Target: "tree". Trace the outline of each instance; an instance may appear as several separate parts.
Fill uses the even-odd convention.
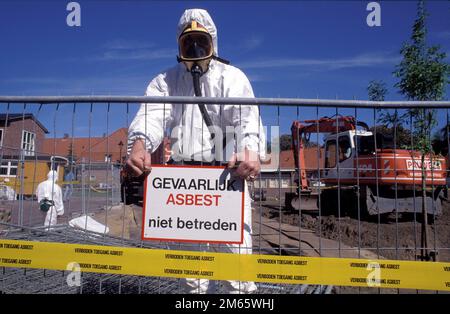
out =
[[[375,81],[377,80],[372,80],[371,82],[370,80],[368,87],[367,87],[369,99],[371,101],[383,101],[385,100],[385,96],[387,93],[386,84],[381,80]]]
[[[440,46],[435,46],[427,47],[426,42],[426,29],[425,25],[427,13],[424,5],[424,1],[419,1],[418,6],[418,16],[413,25],[413,32],[410,43],[405,43],[399,52],[403,55],[403,59],[394,72],[394,76],[400,79],[395,85],[406,98],[410,100],[441,100],[444,95],[446,86],[448,82],[449,66],[445,61],[446,56],[445,52],[440,52]]]
[[[417,17],[413,25],[410,41],[404,44],[400,51],[403,58],[393,73],[399,80],[395,85],[404,96],[409,100],[427,101],[434,100],[441,100],[444,95],[445,87],[448,81],[449,65],[445,63],[446,54],[440,51],[440,46],[435,46],[427,47],[426,40],[426,21],[427,13],[425,8],[424,1],[419,1],[417,8]],[[428,244],[428,223],[425,197],[426,199],[426,172],[424,166],[425,156],[432,152],[431,145],[431,132],[436,123],[436,112],[432,109],[420,108],[408,109],[407,115],[412,119],[414,134],[414,148],[421,152],[422,206],[422,213],[423,217],[422,226],[422,248],[421,253],[422,259],[428,260],[430,257],[427,250]]]
[[[397,110],[391,112],[385,109],[379,109],[378,112],[377,122],[381,124],[371,128],[370,130],[375,133],[375,131],[386,136],[392,136],[395,142],[394,148],[405,149],[411,148],[411,132],[403,127],[402,124],[403,116],[399,114]],[[387,93],[386,83],[381,80],[373,80],[369,82],[367,89],[368,91],[368,97],[370,101],[384,101]]]
[[[389,127],[389,124],[382,123],[373,127],[369,129],[373,134],[378,133],[388,137],[392,137],[395,142],[395,149],[411,149],[411,132],[409,129],[405,128],[400,124],[396,124],[395,130],[393,126]]]
[[[448,149],[450,139],[449,138],[450,124],[448,124],[442,128],[434,134],[432,141],[432,145],[433,149],[434,152],[445,156],[449,153]]]
[[[402,116],[398,114],[396,109],[392,114],[389,110],[383,109],[377,109],[378,115],[377,122],[381,124],[375,127],[371,128],[371,131],[375,131],[384,135],[388,136],[392,136],[394,139],[396,148],[408,148],[410,142],[408,138],[409,134],[408,130],[404,129],[401,124]],[[367,89],[368,93],[368,97],[370,101],[384,101],[387,93],[386,83],[381,80],[373,80],[369,82]]]
[[[282,134],[280,137],[280,150],[282,151],[291,150],[292,148],[292,136],[289,134]]]
[[[282,151],[291,150],[292,148],[292,135],[288,134],[284,134],[280,136],[280,150]],[[303,143],[305,148],[317,147],[318,145],[318,143],[317,142],[304,139]]]

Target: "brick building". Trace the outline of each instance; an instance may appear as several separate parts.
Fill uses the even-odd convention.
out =
[[[7,177],[14,177],[17,173],[17,166],[22,151],[25,158],[30,158],[45,155],[43,151],[44,136],[50,132],[30,113],[18,114],[10,114],[0,114],[0,153],[1,159],[0,176]]]
[[[42,153],[42,148],[45,137],[49,132],[31,113],[26,113],[24,114],[0,114],[0,149],[4,156],[16,156],[20,155],[20,152],[23,148],[25,156],[33,156]]]

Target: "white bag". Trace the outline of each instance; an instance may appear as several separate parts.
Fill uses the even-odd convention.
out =
[[[98,222],[89,216],[85,215],[81,216],[73,219],[69,221],[69,226],[80,229],[84,230],[98,233],[105,234],[109,233],[109,228],[106,226]]]

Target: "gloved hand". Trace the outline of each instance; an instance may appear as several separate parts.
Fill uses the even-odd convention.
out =
[[[148,174],[151,170],[151,156],[149,152],[145,148],[145,144],[142,139],[137,139],[134,143],[131,150],[130,154],[126,162],[127,170],[130,174],[137,177],[144,173]]]
[[[243,179],[250,181],[254,181],[260,172],[261,166],[260,168],[260,163],[258,153],[247,149],[243,152],[233,155],[228,163],[228,168],[233,168],[237,167],[236,174]]]

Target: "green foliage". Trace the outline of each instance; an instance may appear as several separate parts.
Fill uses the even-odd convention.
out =
[[[386,125],[382,124],[375,127],[371,127],[370,130],[374,133],[382,134],[393,138],[395,143],[395,147],[398,149],[412,149],[411,140],[411,131],[405,128],[401,125],[397,125],[397,127],[389,127]]]
[[[393,73],[399,80],[395,85],[404,96],[409,100],[423,101],[440,100],[444,97],[445,91],[445,87],[448,82],[448,76],[450,71],[450,67],[444,60],[446,56],[445,52],[440,52],[440,46],[435,46],[427,47],[426,42],[426,20],[427,14],[423,1],[419,1],[418,6],[418,15],[414,23],[413,30],[410,41],[404,44],[400,51],[403,57],[402,60]],[[421,109],[409,109],[407,114],[402,117],[393,117],[407,122],[407,117],[411,117],[414,134],[415,143],[414,148],[419,150],[424,154],[431,152],[431,133],[432,129],[436,124],[436,112],[432,109]]]
[[[387,94],[387,90],[386,85],[382,80],[376,81],[377,80],[372,80],[371,82],[370,80],[368,87],[367,86],[369,100],[372,101],[384,101],[385,99],[385,95]]]
[[[404,123],[406,124],[407,123],[406,116],[405,114],[399,114],[397,110],[396,109],[393,113],[388,110],[384,109],[379,111],[379,116],[378,114],[377,122],[380,123],[388,128],[393,128]]]
[[[280,149],[281,151],[290,150],[292,149],[292,136],[289,134],[284,134],[280,136]]]
[[[402,61],[397,66],[394,72],[394,76],[400,79],[395,85],[399,90],[408,100],[417,100],[421,101],[432,100],[441,100],[445,92],[445,88],[448,83],[448,77],[450,69],[448,64],[444,61],[446,57],[445,53],[440,51],[440,46],[435,46],[427,47],[426,42],[426,25],[425,25],[427,13],[425,9],[423,1],[420,1],[418,5],[418,16],[413,26],[413,31],[410,42],[404,44],[400,51],[403,57]]]
[[[284,134],[280,136],[280,151],[292,150],[292,135],[288,134]],[[303,144],[305,148],[317,147],[318,146],[317,142],[308,140],[304,140]]]
[[[413,149],[421,151],[425,155],[432,152],[431,137],[431,133],[433,128],[437,125],[436,114],[436,110],[430,109],[409,109],[408,112],[413,118],[413,126],[414,144]]]
[[[450,123],[437,131],[434,135],[432,139],[432,143],[433,151],[438,154],[440,154],[444,156],[449,154],[448,153],[449,141]]]

